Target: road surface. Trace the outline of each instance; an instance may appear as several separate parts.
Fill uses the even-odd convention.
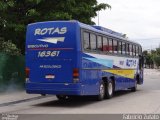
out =
[[[131,113],[145,113],[143,114],[150,113],[160,113],[160,71],[156,70],[153,70],[145,69],[144,77],[145,77],[144,81],[144,85],[138,86],[138,91],[136,92],[124,91],[116,92],[114,97],[112,99],[101,101],[96,101],[92,98],[81,98],[64,102],[59,102],[56,98],[55,96],[50,96],[42,97],[38,96],[31,98],[23,100],[24,99],[13,102],[7,102],[6,100],[6,104],[2,103],[2,105],[0,102],[0,113],[24,114],[111,114],[109,113],[114,114],[118,113],[122,114]]]

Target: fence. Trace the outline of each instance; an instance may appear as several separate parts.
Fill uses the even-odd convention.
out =
[[[14,56],[8,55],[4,53],[0,53],[0,92],[5,91],[11,91],[23,88],[24,87],[25,75],[25,70],[24,72],[25,66],[25,61],[24,56]]]

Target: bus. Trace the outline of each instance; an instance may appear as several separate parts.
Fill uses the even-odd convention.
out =
[[[141,45],[135,42],[129,40],[125,38],[122,34],[100,26],[93,26],[82,23],[78,21],[72,20],[74,21],[52,21],[32,23],[27,26],[26,41],[26,50],[25,54],[26,58],[26,65],[25,69],[26,75],[26,92],[30,94],[39,94],[44,95],[49,94],[56,95],[59,100],[64,100],[69,98],[73,96],[96,96],[97,100],[102,100],[106,98],[111,98],[115,91],[122,90],[130,89],[132,91],[136,91],[138,83],[139,85],[143,84],[143,60],[142,49]]]

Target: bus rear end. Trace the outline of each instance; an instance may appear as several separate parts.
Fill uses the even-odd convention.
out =
[[[78,60],[78,56],[77,52],[79,51],[78,45],[79,43],[77,42],[80,34],[80,31],[77,23],[75,22],[70,22],[58,21],[56,22],[45,22],[35,23],[28,25],[27,29],[26,44],[26,91],[27,93],[36,94],[44,94],[67,95],[80,95],[81,93],[81,86],[79,80],[79,69],[77,58]]]

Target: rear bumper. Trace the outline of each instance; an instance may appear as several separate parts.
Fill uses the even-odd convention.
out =
[[[79,83],[75,83],[75,84],[73,83],[69,84],[59,83],[26,83],[26,92],[30,94],[46,94],[61,95],[83,95],[82,88],[81,84]]]

